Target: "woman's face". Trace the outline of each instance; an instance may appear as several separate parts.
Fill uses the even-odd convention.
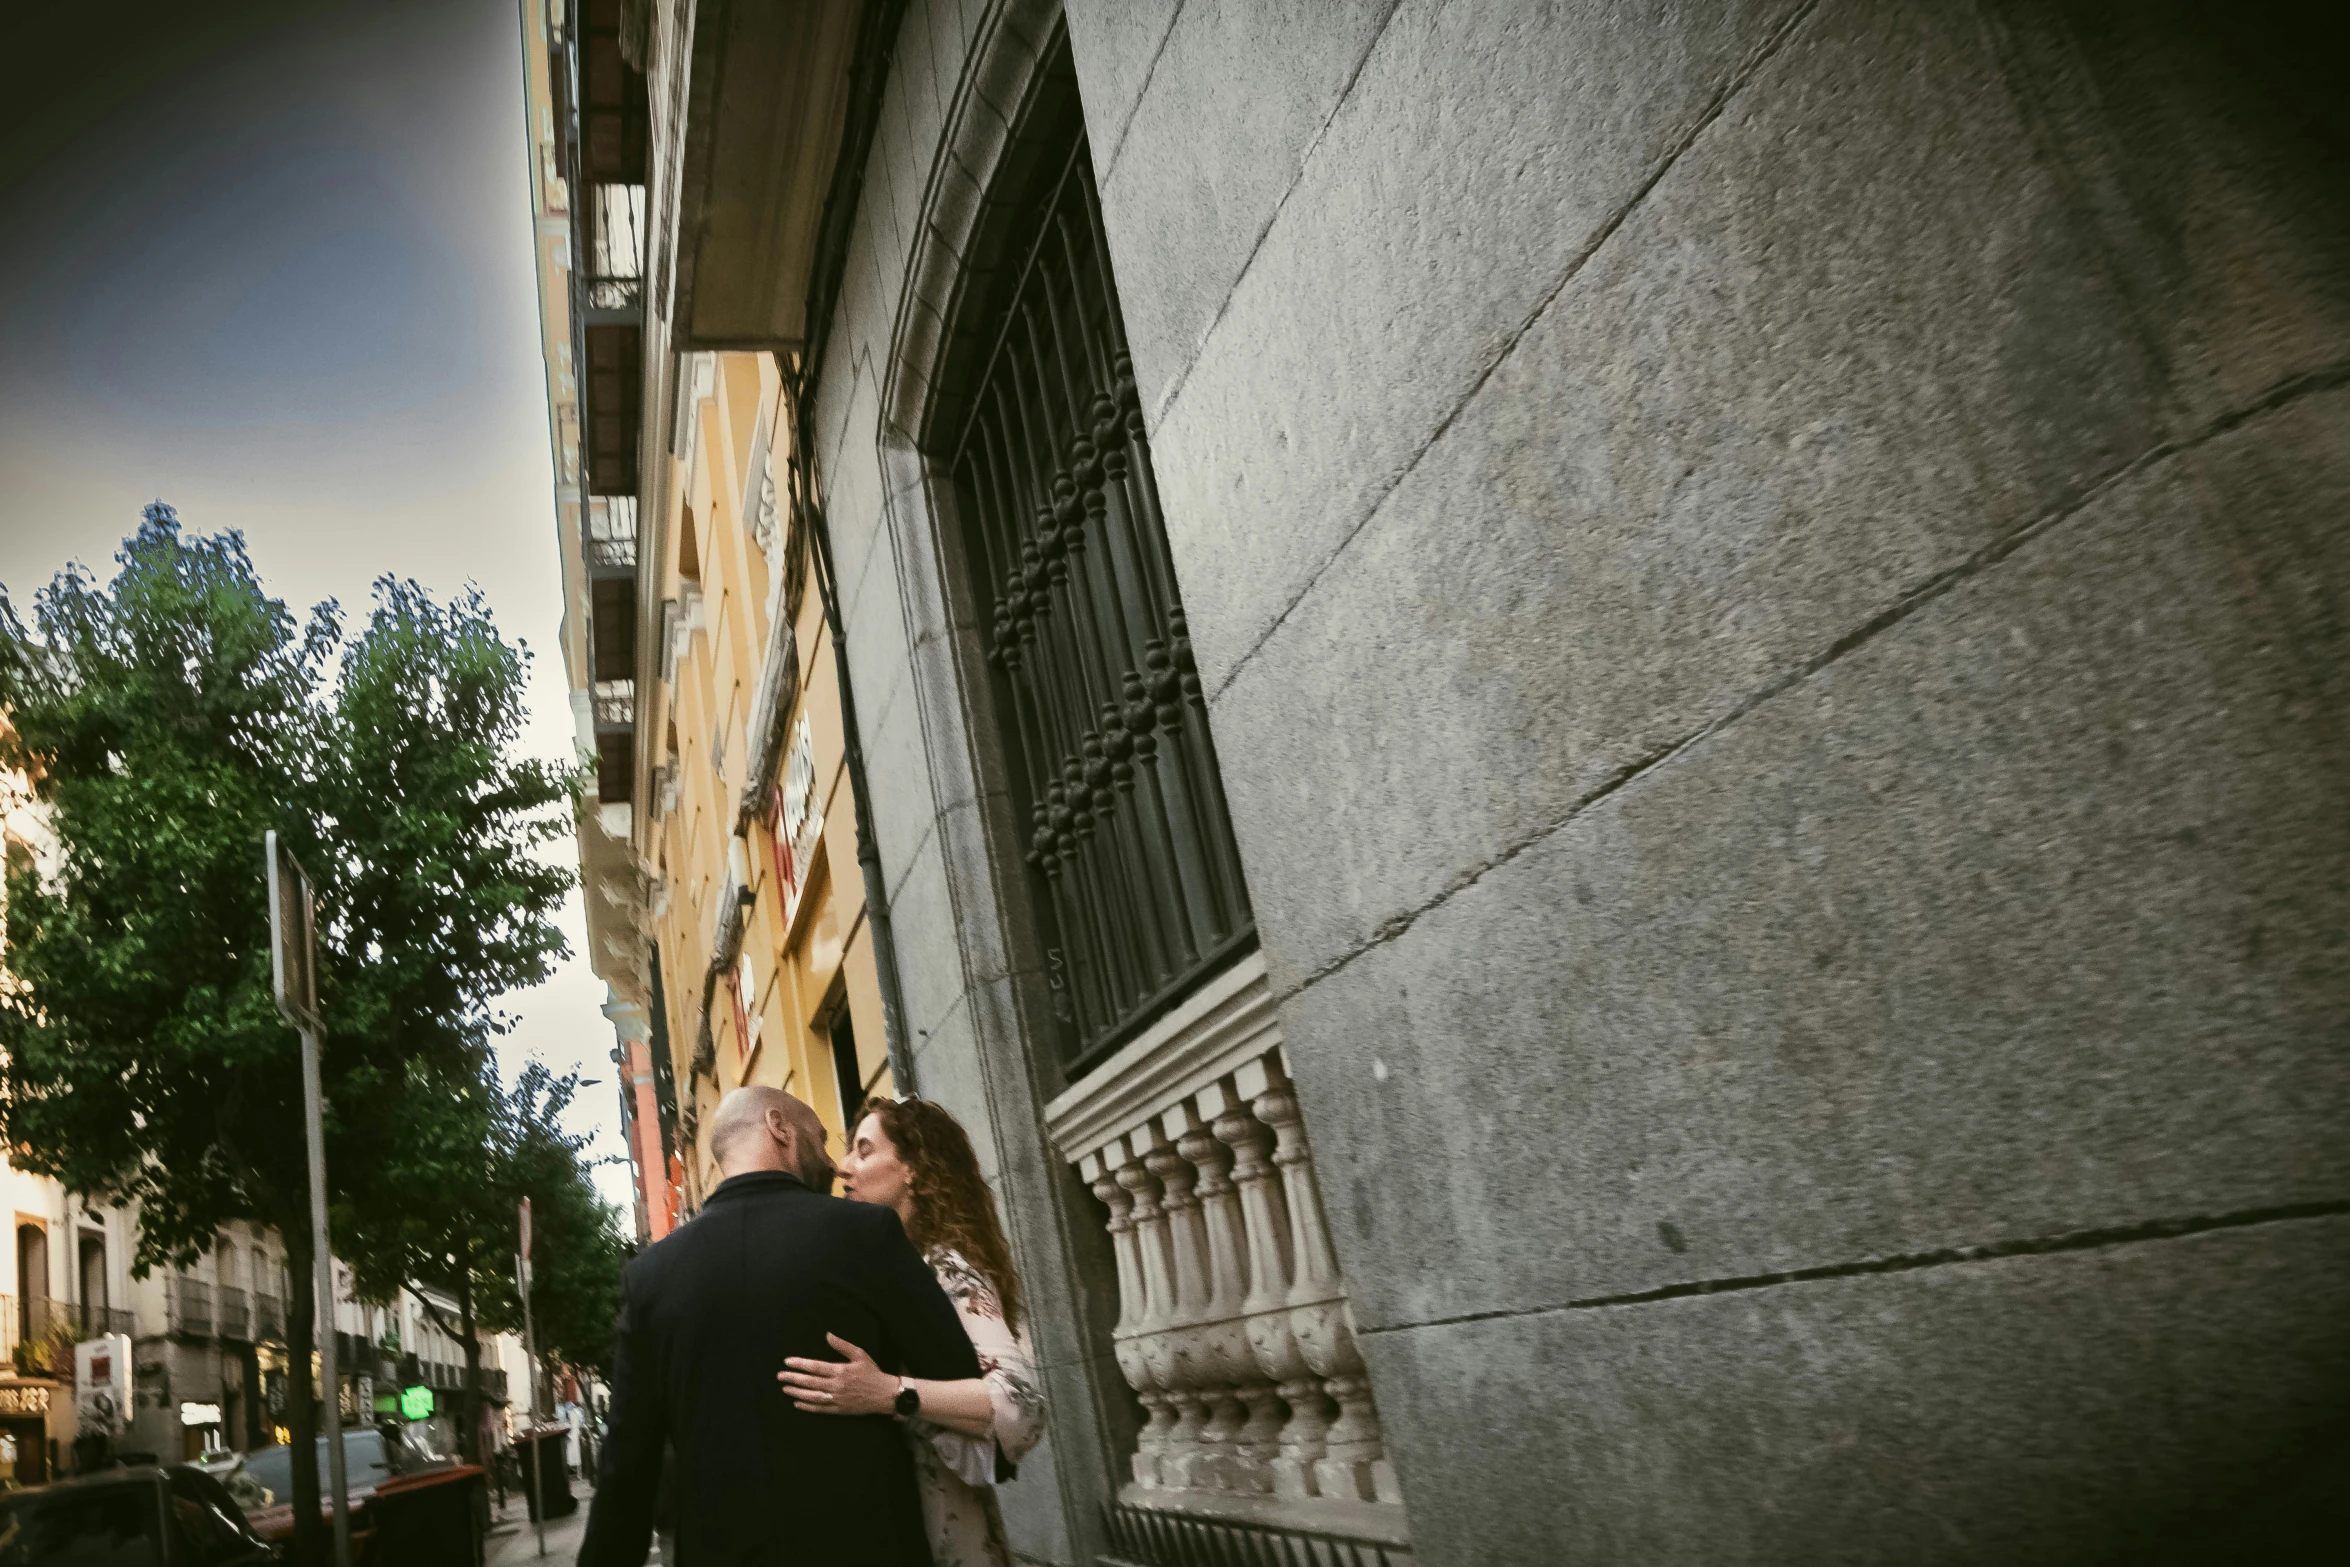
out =
[[[911,1172],[901,1159],[877,1116],[869,1115],[860,1122],[851,1137],[850,1145],[840,1165],[843,1195],[853,1200],[893,1207],[903,1219],[911,1215]]]

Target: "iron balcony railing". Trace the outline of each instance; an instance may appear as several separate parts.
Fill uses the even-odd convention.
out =
[[[638,557],[638,527],[637,498],[631,495],[590,496],[586,503],[583,551],[591,575],[634,575]]]
[[[636,713],[636,693],[634,680],[597,681],[593,688],[594,718],[599,731],[633,730]]]
[[[214,1334],[214,1318],[211,1286],[203,1280],[177,1275],[170,1280],[168,1292],[172,1331],[185,1336],[207,1338]]]
[[[643,184],[603,183],[593,186],[587,218],[587,267],[582,276],[583,306],[591,318],[626,313],[641,319],[646,241],[646,188]]]
[[[74,1342],[107,1334],[132,1334],[135,1330],[135,1317],[127,1310],[43,1296],[0,1295],[0,1366],[11,1366],[22,1374],[72,1375]]]
[[[250,1341],[250,1319],[247,1292],[239,1286],[221,1285],[218,1289],[216,1331],[222,1339],[237,1341]]]
[[[254,1342],[283,1342],[285,1335],[284,1309],[281,1299],[273,1294],[254,1292],[251,1305],[251,1331]]]
[[[989,355],[957,396],[968,408],[949,453],[966,520],[970,566],[997,685],[997,723],[1026,825],[1049,974],[1070,1073],[1085,1071],[1215,969],[1254,943],[1253,918],[1230,823],[1161,512],[1084,138],[1074,129],[1037,201],[1027,250],[978,324]]]

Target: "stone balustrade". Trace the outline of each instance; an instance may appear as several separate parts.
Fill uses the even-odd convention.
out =
[[[1147,1415],[1131,1465],[1133,1486],[1147,1492],[1187,1492],[1396,1506],[1401,1502],[1352,1326],[1346,1284],[1335,1261],[1306,1127],[1286,1067],[1261,960],[1251,956],[1047,1107],[1047,1128],[1102,1203],[1116,1261],[1121,1310],[1113,1333],[1117,1363]]]

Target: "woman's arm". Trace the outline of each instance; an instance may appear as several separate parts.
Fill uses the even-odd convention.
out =
[[[995,1405],[985,1377],[945,1381],[898,1377],[880,1369],[861,1348],[835,1335],[827,1334],[831,1346],[848,1358],[840,1363],[791,1356],[777,1378],[800,1411],[817,1414],[864,1415],[893,1413],[900,1387],[910,1387],[919,1395],[919,1416],[935,1425],[983,1440],[994,1436]]]

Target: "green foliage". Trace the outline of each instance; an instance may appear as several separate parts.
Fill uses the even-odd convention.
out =
[[[159,505],[116,557],[122,569],[106,591],[77,570],[62,573],[37,600],[35,637],[0,598],[0,700],[15,727],[7,761],[31,772],[65,852],[53,881],[14,866],[8,885],[11,992],[0,1000],[0,1108],[17,1161],[85,1193],[141,1205],[140,1266],[203,1250],[226,1218],[249,1216],[291,1226],[304,1188],[297,1042],[272,1009],[260,843],[276,826],[308,860],[321,857],[305,811],[323,719],[316,700],[337,633],[332,605],[315,610],[305,630],[261,586],[238,533],[188,540]]]
[[[478,593],[442,607],[412,583],[382,582],[368,623],[344,656],[327,731],[331,749],[315,792],[335,851],[319,879],[338,981],[330,1022],[336,1037],[368,1040],[346,1085],[338,1249],[374,1293],[387,1294],[408,1280],[449,1284],[415,1234],[418,1219],[429,1212],[445,1238],[463,1226],[458,1207],[479,1197],[496,1124],[491,1041],[506,1025],[492,1007],[499,994],[543,982],[563,946],[549,918],[571,878],[535,852],[569,828],[570,779],[551,765],[510,757],[523,732],[524,657],[500,637]]]
[[[511,1263],[513,1198],[529,1189],[579,1254],[579,1297],[610,1305],[618,1232],[551,1116],[575,1085],[527,1075],[517,1101],[495,1084],[496,996],[543,980],[564,948],[550,917],[571,879],[537,852],[568,828],[571,781],[560,769],[512,756],[523,733],[526,655],[502,638],[478,593],[442,606],[413,583],[378,582],[372,615],[345,647],[335,605],[321,605],[303,626],[263,589],[239,534],[189,537],[160,503],[121,552],[108,588],[71,569],[38,596],[31,630],[0,596],[0,704],[14,725],[5,760],[30,772],[64,850],[52,877],[13,867],[8,886],[11,987],[0,999],[0,1115],[19,1162],[98,1198],[139,1204],[139,1267],[193,1257],[233,1217],[273,1224],[295,1245],[308,1235],[298,1040],[272,1007],[261,839],[273,827],[292,845],[318,887],[328,1153],[339,1249],[378,1296],[410,1280],[448,1284],[449,1239],[467,1234],[468,1274],[489,1283],[485,1321],[503,1322],[496,1282]]]
[[[557,1077],[535,1062],[524,1068],[512,1093],[501,1096],[500,1170],[509,1213],[523,1195],[532,1199],[534,1236],[532,1309],[540,1349],[578,1367],[606,1370],[619,1301],[620,1273],[628,1252],[621,1239],[619,1212],[601,1198],[581,1153],[586,1140],[566,1133],[558,1122],[580,1086],[577,1072]]]
[[[405,1196],[352,1216],[338,1233],[365,1233],[354,1269],[359,1292],[382,1297],[413,1281],[470,1304],[475,1319],[488,1331],[519,1331],[523,1324],[514,1271],[519,1203],[532,1200],[535,1231],[533,1313],[539,1347],[579,1367],[602,1367],[607,1360],[625,1253],[618,1211],[602,1199],[583,1154],[587,1140],[563,1130],[561,1119],[580,1087],[577,1072],[558,1076],[536,1061],[524,1067],[510,1092],[483,1075],[412,1092],[401,1101],[407,1114],[380,1174],[385,1189]]]

